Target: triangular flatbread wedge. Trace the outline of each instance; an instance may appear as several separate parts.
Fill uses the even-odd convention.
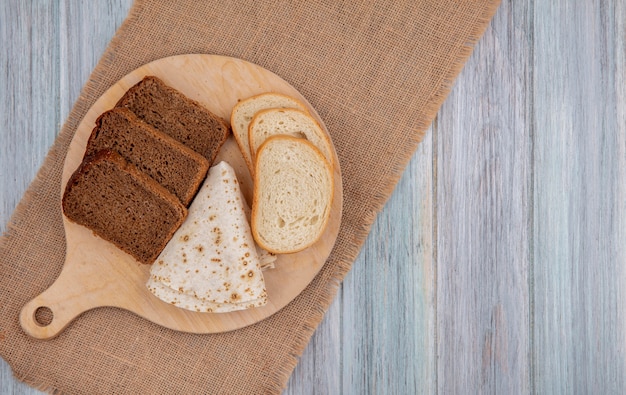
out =
[[[188,310],[203,312],[227,312],[262,306],[267,303],[267,295],[259,258],[246,216],[244,207],[245,203],[233,168],[224,161],[209,169],[208,175],[188,210],[188,216],[152,266],[147,286],[150,291],[163,301]]]

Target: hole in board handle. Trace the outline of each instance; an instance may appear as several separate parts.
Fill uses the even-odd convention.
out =
[[[37,325],[41,327],[45,327],[51,324],[54,317],[53,313],[51,309],[45,306],[41,306],[36,309],[34,313],[34,320]]]

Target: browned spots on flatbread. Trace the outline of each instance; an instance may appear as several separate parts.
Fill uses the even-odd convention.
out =
[[[215,243],[215,245],[219,246],[222,242],[222,233],[220,228],[218,227],[214,227],[212,231],[212,232],[216,234]]]
[[[224,312],[241,310],[248,306],[259,306],[267,303],[267,295],[261,291],[263,277],[257,259],[257,254],[253,240],[247,231],[245,208],[239,205],[244,201],[233,177],[228,177],[228,184],[221,179],[212,180],[212,189],[203,189],[197,204],[202,205],[202,210],[193,211],[197,206],[192,206],[189,221],[174,238],[177,244],[165,251],[170,255],[157,258],[163,261],[163,266],[155,265],[164,277],[178,266],[178,272],[172,274],[172,282],[165,281],[162,287],[157,287],[156,294],[162,293],[166,301],[177,299],[176,306],[194,311],[211,312]],[[203,198],[209,193],[214,200],[207,201]],[[205,276],[207,287],[201,284]],[[185,265],[182,260],[189,261]],[[171,292],[166,287],[176,291]],[[197,222],[197,227],[192,222]]]

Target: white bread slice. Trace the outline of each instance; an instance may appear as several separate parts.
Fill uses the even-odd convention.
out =
[[[257,150],[264,141],[268,138],[275,135],[286,135],[299,138],[306,139],[314,145],[321,151],[328,163],[333,164],[331,143],[329,138],[316,121],[308,114],[296,109],[270,109],[259,111],[253,118],[249,126],[249,144],[252,157],[254,163]]]
[[[251,174],[254,174],[253,161],[250,151],[248,133],[248,127],[255,114],[262,110],[273,108],[296,108],[303,111],[307,111],[306,105],[291,97],[277,93],[271,92],[256,95],[238,102],[234,107],[232,111],[230,120],[233,134]]]
[[[263,248],[275,254],[298,252],[314,244],[321,236],[329,219],[334,190],[332,168],[317,148],[307,140],[281,135],[271,137],[262,144],[257,155],[251,219],[251,228],[254,239]]]

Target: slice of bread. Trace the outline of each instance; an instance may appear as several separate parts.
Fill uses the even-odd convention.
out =
[[[187,211],[178,199],[155,181],[124,160],[116,151],[102,150],[84,160],[68,181],[62,200],[63,212],[69,220],[89,228],[98,236],[112,243],[144,264],[152,264],[156,258],[186,217]]]
[[[220,148],[230,134],[230,129],[224,120],[211,112],[196,101],[192,100],[154,76],[148,76],[129,89],[117,103],[115,107],[125,107],[132,111],[142,120],[156,129],[172,137],[205,157],[212,164]]]
[[[250,151],[254,162],[257,150],[264,141],[270,137],[276,135],[286,135],[299,138],[306,139],[319,149],[330,164],[333,164],[331,143],[329,138],[319,125],[311,116],[306,113],[296,109],[269,109],[258,112],[252,120],[249,126],[249,139]]]
[[[140,120],[129,110],[125,108],[115,108],[102,114],[97,120],[86,147],[86,156],[90,156],[104,149],[110,149],[116,151],[129,162],[151,177],[170,192],[178,197],[185,206],[189,205],[208,171],[209,164],[206,158],[167,135],[156,130]]]
[[[257,155],[251,219],[251,229],[255,240],[263,248],[273,253],[291,253],[300,251],[312,245],[321,237],[329,218],[334,189],[332,168],[318,149],[306,140],[282,135],[271,137],[260,147]]]
[[[254,96],[238,102],[233,108],[230,121],[234,136],[239,146],[241,152],[252,176],[254,173],[253,162],[249,144],[248,131],[248,127],[254,116],[259,111],[272,108],[295,108],[303,111],[307,111],[306,106],[298,100],[282,94],[272,92],[268,92]]]

